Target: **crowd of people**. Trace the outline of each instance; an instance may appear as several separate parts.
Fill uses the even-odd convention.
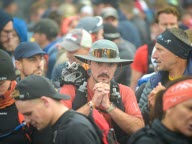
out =
[[[162,143],[170,144],[174,143],[181,144],[192,144],[192,2],[188,0],[161,0],[157,1],[147,0],[43,0],[30,0],[26,3],[19,5],[20,1],[14,0],[1,0],[0,5],[0,128],[0,144],[82,144],[144,144],[153,143],[158,144]]]

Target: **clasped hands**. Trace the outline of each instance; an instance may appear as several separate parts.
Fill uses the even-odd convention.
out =
[[[100,83],[96,83],[93,89],[94,93],[94,95],[91,101],[92,101],[95,106],[97,107],[101,106],[105,109],[109,108],[111,103],[109,99],[110,87],[110,85],[102,82],[98,82]]]

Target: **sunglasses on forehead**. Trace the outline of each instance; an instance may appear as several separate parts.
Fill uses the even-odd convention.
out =
[[[92,51],[92,55],[95,57],[100,58],[114,58],[118,57],[118,55],[117,51],[110,49],[102,48],[104,49],[96,49]]]

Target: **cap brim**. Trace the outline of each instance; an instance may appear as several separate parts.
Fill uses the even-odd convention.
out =
[[[88,63],[89,59],[91,61],[101,62],[108,63],[118,63],[119,65],[120,67],[120,65],[123,66],[130,64],[134,61],[133,60],[129,60],[117,58],[111,59],[113,58],[108,59],[110,58],[99,58],[88,55],[75,55],[75,57],[79,60],[84,63]]]
[[[65,40],[63,42],[59,43],[59,45],[68,51],[75,51],[81,47],[79,46],[76,44],[75,44],[72,42]]]
[[[32,52],[28,54],[27,54],[22,58],[25,58],[32,57],[32,56],[40,54],[41,55],[43,55],[47,54],[43,51],[35,51],[33,52]]]
[[[56,93],[52,98],[60,100],[69,100],[70,98],[70,96],[58,93]]]
[[[6,79],[9,80],[16,80],[16,76],[10,76]]]
[[[109,13],[106,13],[102,15],[103,19],[105,19],[109,17],[113,17],[117,19],[118,19],[118,16],[113,14],[112,12],[107,12]]]

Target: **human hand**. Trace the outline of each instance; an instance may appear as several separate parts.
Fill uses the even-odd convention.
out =
[[[159,91],[164,90],[165,90],[165,88],[161,83],[160,81],[157,86],[152,90],[148,96],[148,104],[149,108],[154,107],[155,103],[156,96]]]
[[[92,99],[92,101],[96,107],[100,106],[100,105],[104,107],[104,108],[108,108],[110,105],[109,96],[110,88],[109,84],[103,83],[104,82],[100,82],[96,84],[95,85],[93,89],[94,93],[94,95]]]

